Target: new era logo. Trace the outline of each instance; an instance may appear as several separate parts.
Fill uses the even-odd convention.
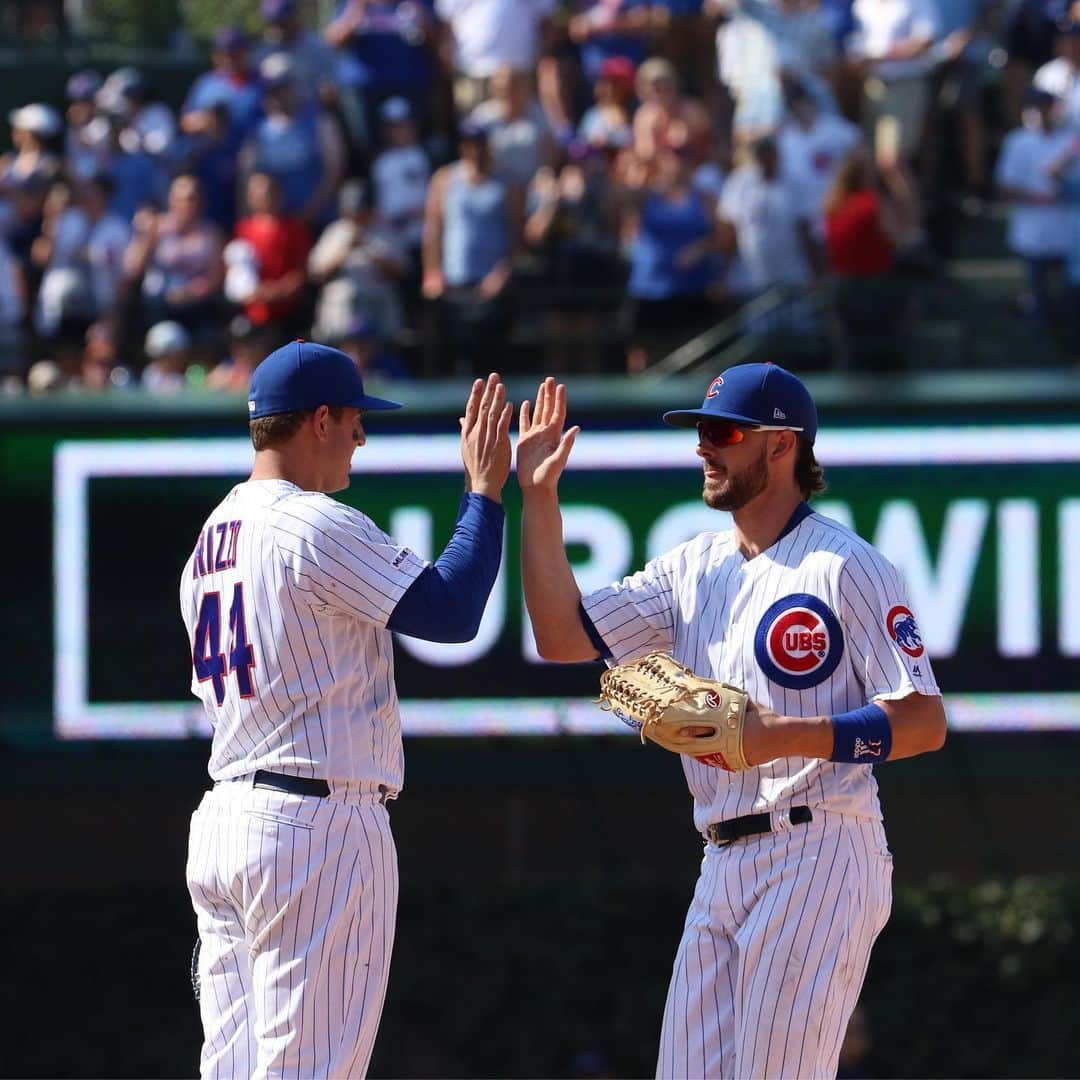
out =
[[[773,417],[775,419],[782,420],[786,420],[786,415],[783,411],[778,408],[774,408]]]

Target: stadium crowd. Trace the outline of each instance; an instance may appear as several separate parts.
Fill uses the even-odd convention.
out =
[[[1026,317],[1056,328],[1076,354],[1080,257],[1080,7],[1053,0],[1014,0],[1005,8],[971,0],[340,0],[328,26],[305,26],[294,0],[262,0],[260,34],[225,25],[213,37],[210,64],[174,112],[137,68],[75,72],[66,83],[67,113],[33,102],[11,112],[12,151],[0,159],[0,376],[12,390],[139,385],[164,394],[194,385],[241,390],[262,354],[296,335],[341,345],[363,369],[393,378],[475,372],[497,363],[507,332],[527,314],[548,344],[545,366],[568,373],[612,369],[612,327],[617,327],[617,368],[639,372],[674,346],[763,295],[781,294],[789,326],[812,328],[822,308],[799,302],[828,283],[834,316],[852,332],[904,319],[899,274],[934,272],[934,214],[977,213],[991,196],[1010,202],[1009,246],[1027,272]]]

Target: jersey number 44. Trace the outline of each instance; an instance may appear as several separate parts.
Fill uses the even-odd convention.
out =
[[[245,619],[243,584],[238,582],[234,586],[228,616],[228,655],[221,648],[222,611],[221,594],[217,592],[206,593],[202,599],[194,635],[193,652],[193,664],[196,677],[200,683],[212,680],[216,701],[219,707],[224,703],[226,695],[225,679],[228,674],[235,674],[240,698],[250,698],[255,695],[252,672],[255,665],[254,650],[248,639]]]

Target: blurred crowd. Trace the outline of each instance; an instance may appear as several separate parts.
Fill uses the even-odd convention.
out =
[[[224,25],[213,36],[210,65],[174,110],[138,68],[74,72],[66,83],[66,111],[31,102],[10,113],[12,151],[0,159],[0,375],[10,389],[142,387],[165,394],[192,385],[241,390],[262,354],[298,335],[341,345],[365,371],[391,378],[470,373],[498,365],[506,336],[526,315],[548,345],[545,366],[561,371],[643,370],[671,348],[765,295],[782,295],[787,325],[811,331],[823,308],[799,301],[828,285],[831,315],[850,331],[887,328],[905,318],[899,275],[935,272],[935,230],[949,214],[979,215],[989,198],[1010,202],[1009,247],[1028,272],[1023,315],[1056,332],[1075,353],[1080,264],[1080,6],[1053,0],[546,0],[340,0],[328,26],[307,25],[293,0],[261,0],[259,34]]]

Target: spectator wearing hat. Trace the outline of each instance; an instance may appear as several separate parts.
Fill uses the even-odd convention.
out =
[[[124,256],[125,278],[131,286],[141,281],[141,307],[150,321],[174,321],[182,323],[201,347],[215,339],[221,312],[225,271],[223,259],[223,237],[220,230],[205,218],[199,184],[195,177],[183,173],[174,180],[169,190],[167,212],[160,214],[146,207],[136,215],[133,238]]]
[[[312,244],[310,230],[301,218],[282,214],[280,186],[268,173],[255,172],[249,177],[246,186],[247,215],[237,223],[236,238],[250,245],[256,268],[254,287],[246,296],[229,298],[241,302],[246,316],[254,327],[267,329],[281,341],[301,336],[307,322],[306,309],[307,263]]]
[[[1036,71],[1032,82],[1035,87],[1052,95],[1059,104],[1059,114],[1062,122],[1075,130],[1080,130],[1080,20],[1065,17],[1059,24],[1055,42],[1056,58],[1047,62]]]
[[[632,61],[623,56],[613,56],[602,62],[593,87],[594,103],[584,112],[578,128],[578,138],[593,147],[614,151],[625,149],[632,144],[632,111],[634,100],[635,69]]]
[[[198,76],[192,85],[181,109],[181,128],[188,137],[206,136],[218,138],[216,108],[223,105],[228,115],[227,142],[234,153],[253,130],[261,116],[261,89],[249,64],[250,41],[246,33],[238,27],[229,25],[215,31],[212,41],[212,69]]]
[[[379,219],[375,211],[371,187],[361,180],[350,180],[342,188],[339,200],[339,217],[324,230],[309,257],[310,279],[321,287],[316,305],[315,336],[321,339],[337,339],[358,316],[365,314],[374,319],[384,336],[392,338],[400,331],[403,321],[397,286],[407,272],[406,256],[399,244],[396,232]]]
[[[486,130],[495,175],[509,185],[524,191],[540,167],[554,164],[554,148],[544,113],[533,92],[533,77],[531,72],[503,66],[496,70],[489,81],[490,98],[476,107],[468,119]]]
[[[409,269],[406,292],[417,293],[419,288],[424,209],[431,172],[431,165],[426,152],[418,142],[417,131],[408,101],[401,97],[393,97],[383,103],[380,111],[384,148],[373,161],[372,172],[377,212],[384,225],[394,233],[400,249],[405,253]]]
[[[0,156],[0,199],[11,188],[29,180],[51,182],[59,174],[61,162],[55,148],[63,130],[63,122],[59,113],[49,105],[33,103],[14,110],[9,115],[13,152]]]
[[[107,151],[102,142],[102,125],[94,123],[97,118],[96,95],[102,84],[102,77],[94,70],[83,70],[73,74],[66,83],[65,92],[67,103],[63,158],[65,171],[72,177],[85,177],[95,173],[108,164]]]
[[[335,199],[345,172],[345,146],[338,126],[318,105],[301,106],[295,90],[295,75],[290,57],[284,53],[274,53],[262,62],[259,71],[263,86],[263,107],[265,114],[244,146],[240,158],[240,171],[243,182],[255,170],[273,175],[281,187],[283,212],[302,217],[314,231],[332,219]]]
[[[235,393],[247,392],[252,374],[262,359],[277,345],[278,339],[265,327],[255,327],[245,315],[236,315],[228,324],[228,356],[212,368],[208,374],[206,382],[207,389]]]
[[[692,163],[688,156],[667,148],[658,152],[650,168],[638,161],[637,175],[628,177],[633,205],[625,229],[631,238],[627,317],[630,324],[630,342],[627,354],[627,371],[640,372],[669,348],[704,328],[719,316],[711,295],[718,278],[717,249],[718,231],[710,202],[692,187]]]
[[[486,130],[475,122],[465,121],[459,132],[460,159],[437,170],[430,184],[425,212],[422,295],[436,304],[443,339],[449,344],[455,371],[466,372],[481,369],[510,321],[509,290],[513,255],[522,237],[523,207],[520,194],[496,177]]]
[[[162,321],[151,326],[145,337],[144,350],[147,361],[140,380],[143,388],[155,394],[174,394],[189,387],[188,374],[194,360],[191,337],[183,325],[174,321]]]
[[[260,37],[254,45],[253,58],[257,67],[267,57],[275,53],[283,53],[289,56],[295,75],[295,89],[302,107],[319,102],[329,107],[337,98],[336,77],[337,58],[322,36],[304,27],[295,0],[261,0],[260,11],[263,25]]]
[[[139,146],[154,159],[162,163],[162,168],[168,168],[175,146],[177,127],[172,109],[165,103],[157,99],[144,73],[137,68],[126,66],[115,70],[106,78],[96,96],[97,108],[118,117],[122,124],[138,141]]]
[[[1058,120],[1059,100],[1048,92],[1033,87],[1029,92],[1021,126],[1006,134],[996,165],[995,176],[999,196],[1010,203],[1007,243],[1010,249],[1023,263],[1026,269],[1028,293],[1022,300],[1026,313],[1043,329],[1052,328],[1058,305],[1057,278],[1069,249],[1072,218],[1052,169],[1067,152],[1075,134],[1060,126]]]
[[[677,73],[669,61],[656,57],[647,60],[638,70],[636,77],[637,94],[641,103],[633,118],[633,151],[640,160],[651,163],[661,150],[671,150],[700,159],[708,142],[713,120],[702,102],[682,93]]]
[[[344,352],[351,358],[363,378],[371,377],[392,380],[408,379],[409,374],[402,358],[395,352],[388,350],[380,336],[377,324],[370,316],[362,315],[353,321],[336,344]]]
[[[438,26],[431,0],[337,0],[334,17],[325,32],[325,41],[342,54],[344,62],[339,69],[340,78],[361,98],[365,126],[369,141],[374,141],[379,128],[379,109],[384,101],[399,95],[409,101],[414,118],[421,130],[426,130],[429,123],[438,41]]]

